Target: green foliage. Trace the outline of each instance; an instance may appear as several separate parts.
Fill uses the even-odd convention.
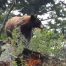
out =
[[[15,51],[13,51],[13,54],[16,55],[20,54],[22,51],[24,46],[23,45],[22,40],[20,40],[18,41],[19,34],[18,29],[17,27],[16,29],[14,29],[12,33],[13,37],[13,39],[11,39],[11,42],[13,46],[15,49]],[[18,44],[18,48],[16,45],[16,41]]]
[[[7,35],[6,37],[5,33],[1,33],[3,34],[0,34],[0,40],[6,40],[7,39]]]
[[[59,53],[61,48],[62,48],[61,42],[63,42],[63,38],[64,38],[63,34],[57,34],[53,32],[49,31],[45,29],[42,30],[42,31],[38,29],[35,29],[33,32],[33,36],[30,43],[30,49],[35,50],[33,51],[38,51],[44,53],[46,53],[50,55],[53,55],[57,56],[55,55],[59,56],[60,55],[56,53]],[[20,44],[18,44],[18,48],[16,48],[16,44],[18,36],[19,36],[19,31],[18,33],[16,29],[14,29],[12,35],[13,35],[13,39],[11,39],[11,42],[13,46],[15,49],[16,50],[12,52],[14,53],[12,54],[17,55],[22,52],[22,51],[24,47],[23,42],[22,44],[22,40],[21,39],[18,43]],[[5,40],[6,38],[6,37],[3,33],[0,37],[1,40]]]
[[[43,30],[42,32],[37,29],[38,30],[34,30],[34,35],[32,39],[30,44],[30,48],[36,51],[40,51],[40,52],[49,54],[50,55],[56,55],[58,53],[62,46],[61,47],[61,42],[62,42],[64,37],[63,36],[61,33],[58,37],[57,35],[55,39],[55,36],[53,39],[53,37],[55,33],[54,32],[46,31],[48,30]]]
[[[1,13],[0,15],[0,23],[2,26],[3,19],[3,15]]]

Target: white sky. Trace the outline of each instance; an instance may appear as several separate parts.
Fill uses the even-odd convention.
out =
[[[66,3],[66,0],[59,0],[55,0],[57,4],[59,1],[61,1],[65,3]]]
[[[19,10],[15,10],[10,12],[13,13],[15,15],[19,15],[20,13],[21,17],[23,15],[20,11],[19,13]]]

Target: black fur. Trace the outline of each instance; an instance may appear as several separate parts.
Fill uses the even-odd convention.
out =
[[[39,19],[32,15],[31,16],[30,22],[24,25],[21,25],[20,29],[22,34],[23,34],[28,41],[30,41],[32,33],[32,29],[35,28],[40,28],[41,22]]]
[[[10,30],[6,30],[6,33],[8,37],[13,38],[12,33]]]
[[[17,66],[22,66],[21,61],[21,59],[19,58],[15,58],[15,59]]]

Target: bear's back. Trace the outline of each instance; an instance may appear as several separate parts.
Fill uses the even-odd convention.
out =
[[[22,17],[18,17],[16,16],[11,18],[6,22],[5,26],[5,30],[6,29],[12,30],[16,25],[17,27],[17,25],[21,19],[22,22]]]

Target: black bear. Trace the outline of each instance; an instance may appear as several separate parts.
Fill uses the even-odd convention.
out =
[[[32,29],[35,28],[43,28],[43,26],[41,22],[38,18],[33,15],[26,15],[22,17],[16,16],[11,18],[6,22],[5,26],[5,30],[8,36],[10,36],[12,39],[12,33],[13,29],[17,27],[18,26],[20,26],[20,31],[22,35],[26,38],[28,42],[30,41],[32,33]]]

